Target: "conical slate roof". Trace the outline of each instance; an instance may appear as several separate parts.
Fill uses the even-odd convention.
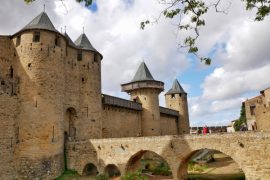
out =
[[[58,32],[55,28],[48,16],[45,12],[43,12],[36,17],[28,24],[21,30],[39,29],[47,30],[51,31]]]
[[[89,50],[97,52],[97,51],[92,45],[86,35],[84,33],[82,34],[81,34],[75,42],[76,46],[80,48],[85,50]]]
[[[183,93],[187,94],[184,90],[176,78],[173,83],[172,87],[166,94],[166,95],[171,94],[179,94]]]
[[[144,62],[142,62],[139,67],[136,73],[131,82],[141,81],[150,80],[154,80],[154,79],[149,70]]]
[[[66,32],[63,34],[67,40],[69,45],[73,47],[76,47],[75,43],[74,43]]]

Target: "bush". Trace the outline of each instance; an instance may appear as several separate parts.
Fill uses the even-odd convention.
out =
[[[153,174],[157,175],[168,176],[172,175],[172,173],[168,165],[164,164],[165,163],[160,163],[159,166],[158,166],[153,170]]]
[[[99,174],[94,178],[97,180],[109,180],[109,175],[105,173],[101,173],[103,174]]]
[[[147,177],[142,175],[142,170],[138,170],[134,173],[128,173],[121,177],[121,180],[148,180],[148,178]]]

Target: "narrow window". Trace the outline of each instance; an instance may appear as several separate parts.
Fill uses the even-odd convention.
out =
[[[21,43],[21,36],[19,36],[21,35],[17,36],[16,41],[16,47],[20,45]]]
[[[171,94],[171,98],[175,98],[175,94]]]
[[[55,46],[60,46],[61,45],[60,42],[60,37],[56,35],[55,38]]]
[[[40,42],[40,32],[34,32],[33,41],[34,42]]]
[[[80,50],[78,50],[77,55],[77,60],[80,61],[82,60],[82,51]]]
[[[13,78],[14,71],[12,66],[10,66],[10,78]]]
[[[98,62],[98,55],[96,53],[94,56],[94,62]]]
[[[255,110],[256,106],[250,106],[250,111],[251,115],[255,115]]]

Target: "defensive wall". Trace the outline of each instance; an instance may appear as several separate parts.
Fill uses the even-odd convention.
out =
[[[138,159],[140,157],[147,151],[153,152],[165,159],[170,166],[173,174],[173,179],[186,179],[187,175],[187,163],[192,155],[198,150],[206,148],[209,149],[217,150],[231,157],[239,166],[244,172],[247,180],[267,180],[270,176],[270,133],[264,132],[245,132],[241,133],[231,133],[204,135],[192,135],[170,136],[143,137],[133,138],[94,139],[81,142],[69,142],[67,148],[68,168],[77,170],[82,175],[84,168],[87,164],[92,163],[97,167],[99,172],[103,172],[106,165],[113,164],[117,166],[122,174],[125,174],[130,165],[131,166],[134,159]]]

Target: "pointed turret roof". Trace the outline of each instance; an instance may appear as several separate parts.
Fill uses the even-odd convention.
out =
[[[87,50],[96,51],[97,53],[97,51],[92,45],[86,35],[84,33],[80,35],[75,42],[76,46],[77,46],[82,49]]]
[[[149,70],[144,62],[142,62],[139,67],[136,73],[131,82],[141,81],[150,80],[154,80],[154,79]]]
[[[166,94],[166,95],[173,94],[179,94],[183,93],[187,94],[184,90],[176,78],[173,83],[172,87]]]
[[[76,47],[75,43],[74,43],[66,32],[64,33],[63,34],[67,40],[69,45],[73,47]]]
[[[36,17],[21,30],[21,31],[25,30],[36,29],[40,29],[47,30],[51,31],[58,32],[55,28],[51,21],[46,13],[47,12],[43,12]]]

